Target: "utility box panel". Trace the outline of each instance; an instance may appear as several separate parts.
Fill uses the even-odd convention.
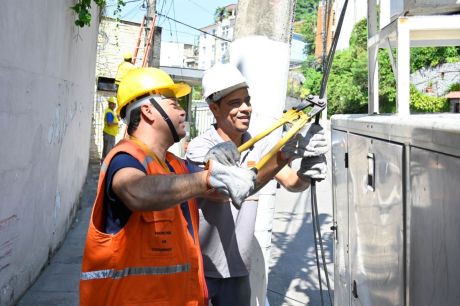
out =
[[[333,178],[333,194],[334,204],[333,208],[335,219],[334,225],[336,229],[335,233],[334,246],[335,261],[334,298],[336,305],[349,305],[350,301],[350,293],[349,257],[348,214],[348,180],[347,176],[348,160],[347,150],[348,136],[346,132],[334,130],[331,133],[332,158]],[[340,228],[337,228],[337,224],[340,224]]]
[[[433,15],[442,14],[448,14],[456,12],[460,12],[460,0],[388,0],[386,1],[381,1],[380,8],[380,19],[381,29],[392,21],[401,16]]]
[[[391,0],[390,3],[391,8],[392,16],[413,15],[427,15],[450,13],[460,11],[460,1],[456,0]]]
[[[351,305],[382,306],[458,305],[460,297],[460,266],[457,262],[460,255],[460,149],[460,114],[440,115],[382,116],[347,115],[332,116],[332,165],[335,237],[335,306]]]

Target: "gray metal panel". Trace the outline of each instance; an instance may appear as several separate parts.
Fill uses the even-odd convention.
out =
[[[393,305],[404,305],[403,246],[403,169],[402,165],[403,155],[403,146],[357,135],[349,134],[348,139],[349,167],[349,226],[351,285],[353,292],[353,283],[356,283],[357,298],[352,297],[352,305],[378,306]],[[368,186],[368,176],[372,171],[374,174],[373,179],[375,190]],[[375,163],[370,166],[368,154],[372,154]]]
[[[334,247],[334,306],[343,306],[350,305],[350,273],[349,266],[348,237],[348,211],[347,188],[347,170],[345,167],[345,154],[347,151],[347,133],[342,131],[332,130],[331,136],[332,158],[331,162],[333,186],[333,194],[334,224],[337,228]]]
[[[460,254],[460,158],[450,156],[417,148],[410,148],[410,188],[411,196],[409,237],[410,257],[408,270],[409,276],[409,305],[413,306],[436,305],[449,306],[460,305],[460,266],[459,262]]]
[[[413,115],[407,116],[385,115],[372,116],[362,115],[334,115],[331,119],[331,127],[334,129],[344,130],[353,133],[367,135],[385,140],[406,144],[435,151],[439,151],[448,154],[460,157],[460,114],[426,114],[422,115]]]

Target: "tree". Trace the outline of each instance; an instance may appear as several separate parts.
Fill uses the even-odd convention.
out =
[[[445,112],[449,110],[449,104],[446,98],[440,97],[435,97],[424,94],[418,91],[414,85],[411,85],[410,90],[410,106],[411,112],[425,113],[430,112]]]
[[[75,25],[80,26],[78,27],[90,26],[92,17],[90,12],[91,6],[91,0],[80,0],[73,6],[69,8],[74,11],[78,15],[75,21]],[[113,15],[119,16],[117,18],[118,20],[122,9],[126,4],[126,0],[116,0],[116,8]],[[92,0],[98,6],[100,10],[104,9],[106,5],[106,0]]]
[[[315,50],[316,21],[317,20],[318,0],[299,0],[296,2],[295,19],[297,21],[302,21],[301,31],[300,33],[304,38],[308,49],[304,51],[308,55],[314,54]]]
[[[226,9],[226,7],[217,7],[214,13],[214,20],[216,23],[220,22],[227,17],[228,13]]]
[[[421,48],[411,48],[411,72],[414,72],[423,68],[430,67],[434,67],[441,64],[448,62],[456,62],[460,61],[460,47],[425,47]]]

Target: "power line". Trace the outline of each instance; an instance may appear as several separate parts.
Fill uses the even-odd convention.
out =
[[[206,8],[203,7],[194,1],[192,0],[187,0],[190,2],[194,4],[196,4],[194,5],[200,8],[204,11],[208,13],[209,14],[213,15],[214,17],[214,14],[206,9]]]
[[[231,42],[230,40],[220,37],[202,30],[194,27],[190,25],[189,25],[177,20],[165,15],[161,14],[157,12],[155,13],[158,15],[164,17],[175,22],[191,28],[200,32],[204,33],[204,34],[212,36],[216,38],[227,42]]]

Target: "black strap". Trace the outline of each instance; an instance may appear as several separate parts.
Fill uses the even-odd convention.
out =
[[[168,125],[173,137],[175,143],[180,141],[180,139],[174,126],[170,118],[169,117],[160,105],[156,102],[154,98],[149,98],[150,101],[155,108],[160,114],[166,122]]]

